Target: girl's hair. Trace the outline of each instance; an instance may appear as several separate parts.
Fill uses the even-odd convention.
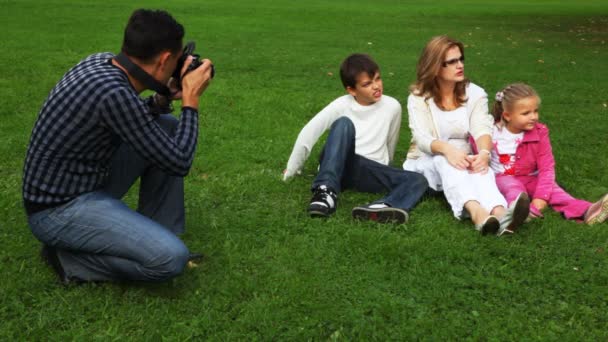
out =
[[[522,99],[533,96],[538,98],[540,105],[540,98],[535,90],[530,86],[526,84],[522,83],[514,83],[508,85],[500,91],[496,93],[495,102],[493,106],[492,113],[496,122],[500,122],[502,119],[502,115],[505,110],[511,110],[516,102]]]
[[[418,62],[416,71],[417,75],[416,82],[410,86],[410,92],[418,96],[424,96],[425,99],[433,98],[436,104],[441,108],[442,99],[437,80],[437,76],[442,68],[448,50],[457,46],[464,57],[464,44],[445,35],[433,37],[424,48]],[[457,105],[461,107],[467,100],[465,89],[470,80],[466,79],[457,83],[454,90],[454,97]]]

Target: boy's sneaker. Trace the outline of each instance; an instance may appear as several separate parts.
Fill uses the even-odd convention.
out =
[[[606,194],[598,201],[594,203],[589,207],[584,216],[584,222],[589,225],[599,224],[605,222],[608,217],[608,194]]]
[[[402,209],[391,207],[385,204],[369,204],[367,205],[353,208],[352,213],[353,218],[360,220],[366,220],[375,221],[381,223],[390,223],[401,224],[406,223],[409,217],[408,213]]]
[[[308,212],[311,217],[328,217],[335,212],[337,204],[337,195],[334,190],[324,185],[316,187],[313,191],[313,196],[311,200],[308,208]]]
[[[479,231],[482,235],[492,234],[496,234],[499,230],[500,226],[500,222],[499,221],[495,216],[491,215],[489,215],[482,223],[478,224],[475,225],[475,229]]]
[[[528,218],[530,211],[530,201],[529,197],[526,192],[521,192],[515,200],[511,204],[507,210],[504,216],[499,220],[500,224],[500,227],[497,233],[498,236],[502,236],[504,234],[511,234],[515,232],[519,226],[523,224]]]

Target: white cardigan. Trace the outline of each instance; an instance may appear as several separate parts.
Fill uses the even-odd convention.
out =
[[[426,177],[430,187],[438,191],[444,190],[442,188],[441,178],[435,167],[433,160],[433,154],[431,150],[431,143],[435,140],[439,138],[439,130],[437,124],[437,106],[430,106],[431,98],[425,100],[423,96],[418,96],[411,94],[408,98],[408,108],[409,124],[412,134],[412,141],[405,161],[402,167],[406,170],[421,173]],[[469,122],[469,134],[476,140],[480,137],[487,134],[491,135],[494,119],[488,112],[488,104],[487,95],[483,89],[475,84],[469,83],[466,89],[466,95],[468,99],[465,105]]]
[[[431,143],[435,140],[439,138],[436,120],[436,114],[431,110],[430,101],[434,100],[431,98],[425,100],[423,96],[410,94],[407,103],[409,126],[412,133],[412,138],[410,147],[407,155],[407,159],[417,159],[424,153],[432,156],[431,147]],[[466,107],[469,120],[470,134],[476,140],[481,136],[487,134],[492,135],[493,118],[488,112],[488,101],[486,92],[480,87],[470,82],[465,90],[467,98]]]

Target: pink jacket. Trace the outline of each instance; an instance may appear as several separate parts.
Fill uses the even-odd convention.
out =
[[[537,123],[533,129],[524,133],[523,141],[519,145],[515,154],[516,160],[514,165],[515,171],[515,176],[524,176],[533,175],[539,178],[535,191],[531,197],[548,201],[551,196],[551,192],[555,182],[555,163],[549,136],[549,129],[541,123]]]
[[[551,196],[552,189],[555,182],[555,163],[549,136],[549,129],[541,123],[537,123],[533,129],[524,133],[523,141],[518,145],[515,155],[516,160],[514,166],[515,172],[514,176],[519,177],[538,177],[537,187],[531,197],[548,201]],[[476,154],[477,148],[473,139],[469,139]],[[497,177],[502,177],[505,175],[497,175]]]

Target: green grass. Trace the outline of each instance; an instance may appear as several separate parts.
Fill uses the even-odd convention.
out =
[[[608,191],[607,115],[608,5],[605,1],[373,1],[153,1],[128,3],[120,1],[3,1],[0,17],[4,33],[1,39],[0,174],[0,323],[0,340],[199,340],[347,340],[460,339],[483,340],[606,340],[608,336],[608,224],[589,227],[565,220],[553,212],[509,238],[481,237],[472,230],[472,223],[456,221],[442,199],[426,198],[411,214],[410,224],[398,226],[354,222],[350,217],[351,207],[376,199],[377,195],[344,192],[336,215],[326,221],[309,219],[305,212],[321,141],[314,151],[302,176],[287,184],[278,180],[300,128],[320,109],[343,92],[336,69],[343,58],[354,51],[374,55],[382,69],[386,92],[404,103],[420,51],[430,36],[447,33],[467,44],[467,75],[491,94],[509,82],[524,81],[536,88],[542,97],[541,119],[551,128],[558,180],[576,196],[593,201]],[[141,6],[166,8],[187,28],[187,38],[197,41],[198,51],[215,62],[217,75],[202,101],[200,138],[194,167],[186,180],[188,220],[186,245],[209,256],[203,264],[169,283],[157,285],[125,284],[98,284],[63,288],[38,258],[39,244],[29,231],[21,203],[21,172],[28,140],[38,110],[49,91],[67,69],[91,52],[119,50],[123,27],[132,10]],[[402,163],[410,136],[405,112],[396,165]]]

